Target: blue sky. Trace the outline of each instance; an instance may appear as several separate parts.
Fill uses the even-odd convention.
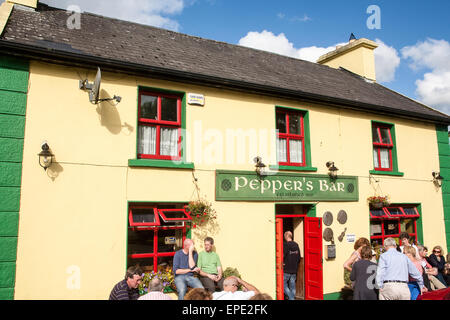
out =
[[[255,0],[99,0],[42,0],[42,2],[62,8],[72,5],[78,5],[81,10],[141,23],[153,25],[200,37],[258,48],[313,61],[321,54],[326,52],[336,45],[347,41],[352,32],[359,38],[367,38],[378,42],[380,46],[376,51],[377,73],[378,82],[396,91],[427,104],[450,115],[450,28],[448,16],[450,9],[450,0],[419,1],[385,0],[347,0],[341,1],[271,0],[267,1]],[[381,16],[381,29],[371,29],[367,28],[367,20],[373,14],[366,11],[370,5],[378,5]]]

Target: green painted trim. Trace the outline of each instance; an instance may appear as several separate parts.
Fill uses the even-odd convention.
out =
[[[3,90],[17,92],[27,93],[28,89],[28,84],[29,72],[22,70],[17,70],[6,68],[0,68],[0,90]]]
[[[308,172],[317,172],[318,169],[314,167],[302,167],[288,166],[284,166],[270,165],[269,168],[270,170],[289,171]]]
[[[416,229],[417,235],[417,240],[420,244],[424,245],[425,241],[424,243],[423,223],[422,209],[422,205],[420,204],[415,204],[420,216],[416,221],[416,223],[417,231]]]
[[[440,174],[444,177],[441,188],[444,218],[445,232],[446,241],[447,247],[447,253],[450,249],[450,146],[448,134],[448,127],[446,126],[437,125],[436,130],[440,167]]]
[[[182,169],[194,169],[194,164],[192,163],[179,163],[169,160],[162,160],[140,159],[129,159],[128,162],[128,166],[131,167],[154,167],[161,168]]]
[[[18,236],[19,214],[18,212],[0,212],[0,237],[16,237]]]
[[[0,288],[0,300],[14,300],[14,289],[12,288]]]
[[[290,107],[275,105],[275,129],[276,127],[276,109],[284,109],[296,111],[302,113],[303,113],[304,133],[305,156],[306,168],[314,169],[316,170],[298,170],[301,171],[317,171],[317,169],[312,166],[311,141],[310,143],[310,127],[309,114],[309,110],[302,109]],[[294,169],[284,169],[287,170],[296,170]]]
[[[0,68],[4,68],[28,72],[29,70],[29,62],[20,58],[14,57],[15,56],[0,55]]]
[[[0,136],[6,138],[19,138],[24,139],[25,123],[25,117],[20,115],[0,114]]]
[[[20,187],[0,187],[0,211],[5,212],[19,212],[20,208],[20,191],[21,191]]]
[[[317,217],[317,212],[316,208],[317,204],[313,204],[315,205],[312,205],[309,209],[307,213],[307,217]]]
[[[14,282],[15,276],[16,266],[15,262],[0,262],[0,288],[10,288],[14,287]]]
[[[393,145],[392,152],[392,162],[393,170],[389,173],[393,173],[390,175],[396,176],[403,176],[404,174],[400,172],[398,168],[397,147],[396,137],[395,124],[391,123],[373,120],[371,122],[371,126],[372,146],[373,144],[372,127],[374,123],[388,125],[386,126],[390,126]],[[376,174],[381,175],[381,174],[385,175],[389,175],[384,172],[385,171],[379,171],[373,170],[369,173]],[[373,148],[372,150],[372,160],[373,158]]]
[[[23,154],[23,150],[24,140],[22,139],[10,138],[6,138],[0,137],[0,161],[5,162],[11,162],[22,163]]]
[[[339,292],[334,292],[336,293],[332,293],[324,294],[323,299],[324,300],[342,300],[340,299],[341,297],[341,293]]]
[[[370,170],[369,173],[375,175],[381,175],[394,176],[398,176],[403,177],[404,175],[404,173],[400,172],[386,171],[382,171]]]
[[[17,253],[17,246],[18,238],[16,237],[0,237],[0,262],[14,262],[16,261]]]
[[[0,113],[5,114],[20,115],[24,116],[25,114],[27,99],[27,95],[23,93],[18,92],[2,91],[0,89]]]
[[[0,187],[20,187],[21,185],[22,166],[20,163],[6,162],[0,162]]]

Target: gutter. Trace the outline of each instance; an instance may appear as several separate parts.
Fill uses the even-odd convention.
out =
[[[281,98],[287,98],[334,107],[383,114],[390,116],[395,115],[404,118],[431,122],[443,125],[450,125],[450,118],[430,115],[425,115],[415,112],[409,112],[382,106],[358,102],[294,90],[246,82],[238,80],[233,80],[201,74],[197,74],[188,72],[127,62],[78,53],[75,53],[18,43],[5,40],[0,40],[0,49],[6,53],[31,59],[38,59],[49,62],[73,66],[73,64],[84,67],[100,67],[106,71],[117,72],[118,69],[125,73],[129,73],[149,78],[155,78],[177,82],[211,86],[212,87],[221,88],[250,93],[261,94]]]

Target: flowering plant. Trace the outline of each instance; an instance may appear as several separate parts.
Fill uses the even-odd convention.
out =
[[[201,226],[206,224],[210,221],[216,219],[216,211],[212,208],[212,204],[206,200],[201,199],[189,202],[188,206],[185,209],[189,212],[192,219],[192,228],[196,228],[197,226]]]
[[[389,206],[390,203],[388,199],[388,196],[373,196],[368,198],[367,199],[368,203],[373,207],[380,207]]]
[[[158,278],[161,282],[164,288],[164,292],[169,292],[175,289],[174,279],[174,275],[170,266],[166,266],[168,267],[159,268],[159,270],[156,274],[154,271],[145,273],[142,276],[142,280],[139,286],[139,292],[141,295],[145,294],[149,292],[149,284],[154,278]]]

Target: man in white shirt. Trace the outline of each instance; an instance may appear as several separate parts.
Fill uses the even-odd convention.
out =
[[[402,244],[400,247],[401,252],[404,253],[404,247],[407,246],[411,246],[415,248],[416,252],[416,259],[418,259],[420,260],[421,258],[419,254],[419,250],[416,245],[412,244],[409,243],[410,238],[409,234],[405,232],[401,232],[399,236],[400,243]]]
[[[252,285],[239,278],[234,276],[230,276],[225,279],[223,285],[224,291],[218,292],[213,292],[213,300],[248,300],[255,295],[259,293],[258,289]],[[237,290],[240,283],[244,287],[244,291]]]

